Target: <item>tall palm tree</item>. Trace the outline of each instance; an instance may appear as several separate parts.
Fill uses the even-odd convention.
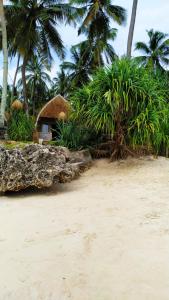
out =
[[[114,41],[117,35],[117,30],[115,29],[111,29],[103,33],[98,36],[93,37],[93,40],[87,39],[76,46],[77,47],[79,47],[83,45],[84,50],[84,54],[88,56],[90,59],[91,70],[93,69],[94,71],[97,67],[101,67],[104,66],[105,62],[109,64],[110,63],[114,60],[117,56],[111,42]]]
[[[124,23],[126,19],[126,14],[125,9],[119,6],[115,5],[113,5],[111,0],[72,0],[72,2],[81,7],[81,15],[83,16],[83,20],[81,25],[79,29],[79,34],[88,31],[88,38],[91,39],[94,37],[104,33],[110,30],[110,21],[112,20],[119,24],[120,25]]]
[[[24,98],[26,105],[28,105],[27,100],[26,77],[25,75],[27,62],[30,60],[33,55],[37,50],[42,53],[47,57],[50,62],[52,58],[51,48],[53,48],[59,57],[63,58],[64,54],[64,50],[63,43],[57,28],[58,23],[65,21],[70,22],[72,21],[73,8],[67,4],[62,4],[62,1],[58,1],[50,0],[47,1],[43,0],[10,0],[10,3],[5,7],[9,29],[13,32],[13,37],[12,48],[21,55],[23,60],[22,67],[22,72],[23,92]]]
[[[3,126],[4,126],[5,114],[5,110],[7,98],[7,89],[8,71],[8,59],[7,40],[7,35],[6,24],[6,20],[4,11],[3,0],[0,0],[0,17],[2,36],[2,40],[3,58],[3,80],[2,95],[1,100],[0,119],[0,125]]]
[[[137,8],[138,4],[138,0],[133,0],[133,4],[131,18],[130,24],[128,37],[127,48],[127,55],[130,59],[131,58],[132,46],[133,42],[134,30],[136,18]]]
[[[18,53],[16,68],[13,80],[12,86],[11,101],[12,103],[14,95],[15,91],[16,82],[19,68],[20,60],[20,56]]]
[[[63,70],[67,70],[71,85],[78,87],[82,86],[84,83],[88,82],[92,73],[95,72],[98,67],[102,67],[105,63],[111,63],[117,56],[114,49],[110,43],[112,41],[114,41],[117,32],[116,29],[113,29],[106,32],[107,33],[102,33],[99,37],[97,36],[92,39],[94,40],[87,39],[71,48],[71,55],[72,61],[68,62],[68,61],[64,62],[61,66]]]
[[[135,49],[140,51],[144,54],[136,58],[142,65],[147,66],[153,67],[154,71],[158,68],[163,69],[164,66],[169,64],[169,39],[167,34],[151,29],[152,30],[147,31],[148,36],[149,40],[147,44],[143,42],[138,42],[136,43],[136,47]]]

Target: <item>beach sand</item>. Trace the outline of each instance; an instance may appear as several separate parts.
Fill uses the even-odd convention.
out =
[[[110,163],[106,160],[96,161],[93,167],[85,173],[77,180],[65,185],[59,185],[48,190],[10,194],[0,197],[0,300],[129,300],[169,300],[169,159],[161,158],[155,159],[147,157],[139,159],[129,159],[125,161]]]

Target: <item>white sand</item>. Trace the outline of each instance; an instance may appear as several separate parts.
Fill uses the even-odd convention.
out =
[[[128,160],[124,162],[110,164],[104,160],[98,161],[93,168],[86,172],[80,179],[69,184],[59,186],[51,191],[9,195],[0,198],[0,300],[100,300],[169,300],[169,160],[164,158],[156,160],[146,158],[137,160]]]

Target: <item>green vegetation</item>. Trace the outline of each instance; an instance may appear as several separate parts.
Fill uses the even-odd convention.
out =
[[[77,91],[71,99],[73,103],[73,118],[80,121],[90,128],[94,128],[98,132],[106,133],[112,137],[113,144],[111,154],[112,159],[117,158],[122,158],[133,152],[137,146],[145,146],[150,149],[151,147],[155,153],[163,152],[167,153],[169,144],[169,116],[168,93],[167,87],[160,81],[156,79],[154,74],[142,67],[139,67],[135,61],[124,59],[113,62],[112,67],[100,69],[88,85]]]
[[[93,146],[97,142],[98,136],[97,132],[93,129],[85,126],[77,122],[70,121],[65,123],[60,121],[59,126],[59,133],[60,131],[59,137],[57,143],[58,145],[67,147],[70,149],[74,150],[78,150],[89,147]]]
[[[33,118],[26,115],[24,111],[17,110],[12,112],[12,115],[8,123],[8,134],[10,139],[16,141],[31,141],[32,139],[32,135],[34,127],[34,125]]]
[[[1,147],[2,145],[5,149],[9,150],[16,149],[21,149],[25,148],[26,145],[30,144],[34,143],[30,141],[28,142],[21,142],[17,141],[19,142],[9,141],[10,142],[6,141],[4,141],[2,142],[1,140],[0,145]]]
[[[156,154],[168,155],[169,139],[169,79],[167,67],[169,63],[169,40],[167,34],[152,29],[147,31],[148,43],[137,42],[135,50],[143,52],[139,57],[131,58],[132,47],[138,0],[134,0],[128,37],[126,58],[118,58],[113,45],[119,30],[112,28],[112,23],[122,25],[127,21],[125,8],[118,6],[118,1],[104,0],[100,1],[94,0],[45,1],[33,0],[9,0],[6,5],[2,2],[0,12],[2,23],[2,30],[0,34],[0,48],[3,52],[5,65],[4,79],[7,74],[7,54],[11,59],[16,58],[16,71],[11,86],[4,81],[2,89],[0,86],[1,109],[0,114],[3,120],[5,116],[3,109],[5,106],[8,117],[8,135],[13,140],[22,141],[31,140],[34,124],[33,120],[43,105],[57,94],[61,94],[71,101],[72,113],[68,122],[60,122],[58,126],[59,136],[53,143],[62,145],[72,149],[80,149],[87,147],[94,149],[107,145],[108,149],[104,153],[111,155],[111,159],[122,158],[135,153],[141,147]],[[58,29],[61,24],[74,26],[81,37],[80,42],[75,45],[71,45],[68,58],[66,58],[66,50]],[[56,55],[60,60],[60,68],[53,79],[49,75],[51,70],[53,59]],[[20,110],[10,107],[14,99],[21,101]],[[18,82],[16,76],[20,76]]]
[[[48,85],[52,82],[49,75],[46,71],[50,71],[50,67],[48,64],[47,60],[42,57],[32,56],[31,60],[30,60],[26,66],[26,70],[27,76],[26,74],[27,90],[27,94],[29,98],[29,112],[35,116],[36,112],[37,109],[37,111],[42,107],[40,106],[44,105],[47,100],[50,100],[49,93]],[[22,79],[20,79],[17,84],[18,90],[22,89]]]
[[[110,22],[112,20],[120,25],[124,23],[126,19],[126,14],[125,9],[106,0],[97,5],[97,1],[64,1],[58,1],[18,0],[20,1],[10,0],[4,7],[7,24],[8,48],[8,53],[11,58],[18,57],[15,75],[13,79],[13,85],[11,89],[11,97],[23,99],[25,104],[24,107],[27,114],[35,114],[39,107],[42,106],[42,96],[45,101],[48,101],[50,96],[53,96],[55,91],[63,95],[69,95],[73,89],[82,85],[88,80],[91,73],[95,72],[96,68],[105,64],[105,62],[110,62],[115,56],[115,51],[111,43],[116,37],[116,29],[111,29]],[[85,41],[78,45],[72,47],[72,53],[73,62],[68,62],[62,62],[60,71],[55,78],[54,82],[47,80],[43,85],[43,76],[51,65],[53,59],[54,53],[62,60],[64,59],[66,50],[63,43],[62,38],[59,34],[58,27],[62,24],[75,25],[79,30],[79,34],[85,35]],[[21,78],[16,90],[16,79],[19,69],[21,69]],[[63,75],[66,80],[65,84],[58,85],[60,76],[62,81]],[[74,62],[76,66],[74,70],[70,64]],[[42,60],[47,62],[41,65]],[[44,69],[40,71],[39,67]],[[83,71],[86,65],[86,70]]]
[[[143,65],[155,69],[153,70],[162,69],[163,71],[164,66],[168,65],[169,63],[169,40],[168,35],[158,31],[154,31],[152,28],[151,30],[147,31],[147,34],[149,39],[148,44],[147,44],[143,42],[137,42],[136,45],[136,50],[142,51],[143,55],[138,57],[137,56],[137,61]]]

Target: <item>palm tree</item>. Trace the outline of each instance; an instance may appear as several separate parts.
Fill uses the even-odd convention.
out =
[[[136,47],[135,49],[140,51],[144,54],[136,58],[142,65],[147,66],[153,67],[154,71],[157,68],[163,69],[164,66],[169,64],[169,39],[167,34],[151,29],[152,30],[147,31],[148,36],[149,40],[147,44],[143,42],[138,42],[136,43]]]
[[[28,63],[27,62],[26,69],[26,81],[28,96],[32,105],[33,111],[33,115],[35,115],[36,108],[36,104],[40,104],[49,100],[48,98],[49,88],[51,81],[50,77],[47,71],[50,71],[50,67],[48,66],[46,61],[43,57],[39,57],[34,55]],[[18,82],[18,87],[22,86],[22,80],[21,78]]]
[[[87,50],[86,52],[86,46],[84,42],[74,46],[73,45],[70,51],[71,53],[71,61],[66,61],[61,64],[61,69],[68,72],[69,80],[71,87],[80,87],[85,83],[89,81],[89,75],[91,72],[91,63],[90,54]]]
[[[23,60],[22,65],[22,72],[23,92],[25,103],[28,106],[27,100],[26,77],[25,73],[26,71],[26,65],[33,55],[35,53],[38,51],[47,57],[48,61],[52,60],[51,48],[53,48],[59,57],[64,58],[64,49],[62,40],[57,29],[58,22],[62,22],[66,20],[71,23],[72,19],[73,9],[69,4],[62,4],[62,1],[58,2],[59,1],[49,0],[47,1],[43,0],[39,1],[35,0],[10,0],[10,3],[5,7],[6,11],[7,18],[9,30],[11,30],[13,34],[12,48],[21,55]]]
[[[19,69],[20,59],[20,54],[18,54],[16,68],[13,80],[12,86],[11,101],[12,103],[13,100],[16,88],[15,85],[16,87],[16,82]]]
[[[133,0],[133,3],[132,12],[130,24],[128,37],[127,48],[127,55],[130,59],[131,58],[132,44],[133,43],[134,29],[135,25],[136,17],[137,10],[138,0]]]
[[[0,125],[3,126],[4,126],[5,114],[5,110],[7,98],[7,89],[8,71],[8,59],[7,40],[7,34],[6,25],[6,21],[3,4],[3,1],[1,0],[0,3],[0,19],[1,23],[2,39],[3,58],[3,79],[2,96],[1,100],[0,119]]]
[[[99,38],[98,36],[97,36],[92,39],[94,40],[86,40],[81,43],[83,46],[85,50],[86,56],[87,54],[89,58],[90,56],[90,65],[91,71],[95,71],[97,69],[96,68],[104,66],[105,62],[109,64],[118,57],[117,56],[113,47],[110,43],[115,40],[117,34],[117,30],[115,29],[111,29],[104,33],[100,34]]]
[[[110,20],[114,21],[120,25],[124,23],[126,19],[126,16],[125,9],[119,6],[115,5],[113,5],[111,0],[72,0],[72,3],[74,3],[81,7],[81,15],[84,17],[81,25],[79,29],[79,34],[88,31],[88,37],[89,39],[93,39],[93,37],[98,36],[110,30]]]
[[[117,56],[114,49],[110,43],[112,41],[115,39],[117,31],[116,29],[113,29],[101,34],[100,37],[97,36],[92,39],[94,40],[86,40],[76,45],[71,48],[71,55],[72,61],[66,61],[62,63],[61,68],[68,71],[68,75],[70,79],[70,85],[74,87],[79,87],[88,82],[92,73],[96,71],[97,68],[105,65],[105,62],[109,64],[113,60],[118,57]]]
[[[56,96],[58,94],[62,95],[63,97],[67,97],[68,94],[70,90],[70,87],[71,83],[69,79],[69,74],[64,71],[62,67],[61,69],[58,73],[57,71],[57,77],[53,78],[53,82],[52,87],[50,92],[52,97]]]

